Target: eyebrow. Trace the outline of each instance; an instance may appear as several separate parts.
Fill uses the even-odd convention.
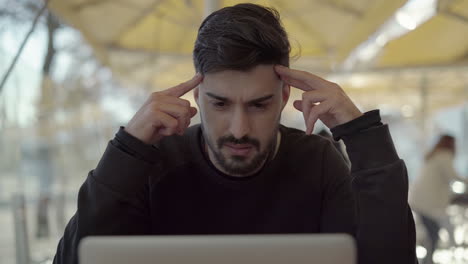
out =
[[[249,101],[246,103],[251,104],[260,103],[269,99],[273,97],[275,95],[271,94],[269,95],[268,95],[258,98]],[[227,102],[231,101],[228,98],[213,94],[214,93],[206,92],[206,96],[207,95],[211,97],[221,101]]]

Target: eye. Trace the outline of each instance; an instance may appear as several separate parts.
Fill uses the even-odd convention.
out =
[[[255,103],[251,105],[252,108],[256,110],[264,110],[267,106],[267,104],[263,103]]]
[[[264,108],[267,106],[265,104],[257,103],[253,105],[254,107],[259,108]]]
[[[221,101],[216,101],[218,102],[214,102],[212,103],[214,107],[218,108],[222,108],[226,107],[227,104],[226,103]]]

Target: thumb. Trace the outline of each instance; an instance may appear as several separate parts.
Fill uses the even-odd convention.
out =
[[[294,108],[298,109],[297,110],[302,112],[302,100],[295,100],[293,103]]]
[[[197,113],[197,109],[194,107],[190,107],[190,112],[191,118],[195,116]]]

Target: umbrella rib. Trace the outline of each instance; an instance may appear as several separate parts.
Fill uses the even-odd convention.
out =
[[[320,3],[326,6],[328,6],[334,9],[342,11],[358,18],[359,18],[363,17],[364,13],[364,12],[361,11],[352,7],[345,5],[341,5],[335,2],[336,1],[321,0]]]
[[[459,20],[464,23],[468,23],[468,17],[465,16],[457,13],[451,10],[444,10],[439,12],[441,13],[439,14],[443,14],[455,19]]]
[[[131,8],[138,9],[142,8],[136,5],[132,5],[131,2],[123,0],[90,0],[85,2],[74,5],[71,9],[74,11],[80,11],[81,9],[93,7],[93,6],[103,4],[109,2],[116,2],[121,5],[124,6]]]
[[[163,2],[168,0],[161,0],[159,1],[155,1],[151,6],[151,7],[144,9],[146,10],[139,15],[138,15],[136,19],[124,26],[123,29],[115,36],[120,36],[124,34],[130,29],[135,26],[140,22],[142,18],[147,16],[154,12],[156,17],[160,17],[165,16],[165,20],[166,20],[176,25],[178,25],[184,28],[191,27],[197,23],[184,23],[180,21],[171,18],[162,13],[157,10],[155,11],[156,6],[159,5],[163,4]],[[114,40],[107,46],[112,47],[118,47],[117,43],[114,42],[117,40]]]
[[[148,7],[144,9],[143,10],[140,14],[136,16],[136,18],[124,26],[122,27],[123,29],[115,36],[120,36],[126,32],[131,28],[139,23],[143,17],[145,17],[153,12],[154,12],[155,7],[163,3],[166,0],[158,0],[160,1],[155,1]],[[115,42],[115,38],[111,43],[111,45]]]
[[[287,12],[285,13],[290,13],[295,19],[297,24],[305,31],[312,35],[317,36],[319,37],[316,39],[320,48],[324,50],[325,51],[329,51],[330,47],[324,40],[323,34],[320,33],[312,28],[302,19],[300,15],[297,14],[296,10],[288,8],[277,1],[274,1],[276,6],[278,6],[285,11]]]

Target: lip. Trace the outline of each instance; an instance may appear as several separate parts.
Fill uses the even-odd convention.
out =
[[[237,145],[229,144],[225,144],[225,145],[232,154],[242,156],[247,156],[251,151],[253,147],[254,146],[247,144]]]

